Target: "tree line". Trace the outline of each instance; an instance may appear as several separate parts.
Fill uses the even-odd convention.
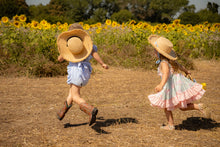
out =
[[[30,22],[32,20],[40,21],[44,19],[51,23],[61,22],[62,23],[84,22],[90,24],[98,22],[104,23],[106,19],[110,19],[116,21],[120,23],[130,21],[128,20],[145,21],[155,23],[169,23],[176,18],[181,19],[181,24],[191,24],[193,25],[207,21],[211,23],[216,23],[220,22],[220,14],[218,14],[218,9],[219,5],[215,3],[207,2],[207,8],[199,11],[200,12],[195,12],[195,5],[188,5],[190,0],[50,0],[49,4],[45,5],[45,6],[41,4],[36,6],[32,5],[28,6],[25,0],[0,0],[0,17],[6,16],[10,18],[16,15],[25,14]]]

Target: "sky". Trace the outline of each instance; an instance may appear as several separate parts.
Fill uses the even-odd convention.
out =
[[[220,0],[189,0],[189,5],[190,5],[194,4],[196,8],[196,12],[202,9],[205,9],[207,7],[207,3],[209,2],[213,2],[219,5],[219,9],[218,10],[220,15]],[[25,0],[28,5],[37,5],[41,4],[45,5],[49,3],[51,1],[49,0]]]

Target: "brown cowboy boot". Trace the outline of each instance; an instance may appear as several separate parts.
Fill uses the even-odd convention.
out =
[[[69,107],[66,100],[64,103],[64,104],[63,108],[58,112],[57,113],[57,118],[60,120],[62,120],[67,112],[71,107],[73,105],[69,105]]]
[[[98,112],[98,109],[86,103],[81,103],[80,106],[80,110],[81,110],[87,114],[89,115],[89,126],[90,126],[94,123],[96,122],[96,116]]]

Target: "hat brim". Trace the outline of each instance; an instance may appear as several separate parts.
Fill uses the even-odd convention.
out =
[[[158,47],[157,47],[155,43],[160,37],[161,36],[155,35],[150,35],[148,38],[149,43],[161,54],[171,60],[177,60],[177,57],[175,52],[173,48],[172,48],[170,53],[169,54],[165,52]]]
[[[89,35],[84,31],[80,29],[75,29],[73,30],[64,32],[59,35],[57,39],[58,50],[61,56],[66,60],[72,62],[78,62],[82,61],[88,57],[91,53],[92,52],[93,44],[91,39]],[[70,37],[74,37],[72,36],[76,36],[78,37],[82,40],[83,46],[84,46],[82,51],[78,54],[72,54],[67,45],[67,42]]]

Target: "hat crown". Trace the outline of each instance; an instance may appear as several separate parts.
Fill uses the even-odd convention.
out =
[[[158,38],[158,39],[155,43],[156,46],[160,49],[169,54],[173,48],[173,45],[171,41],[163,37],[162,37]]]
[[[83,44],[80,38],[78,37],[70,37],[72,38],[68,39],[67,45],[71,53],[75,55],[81,53],[83,49]]]

